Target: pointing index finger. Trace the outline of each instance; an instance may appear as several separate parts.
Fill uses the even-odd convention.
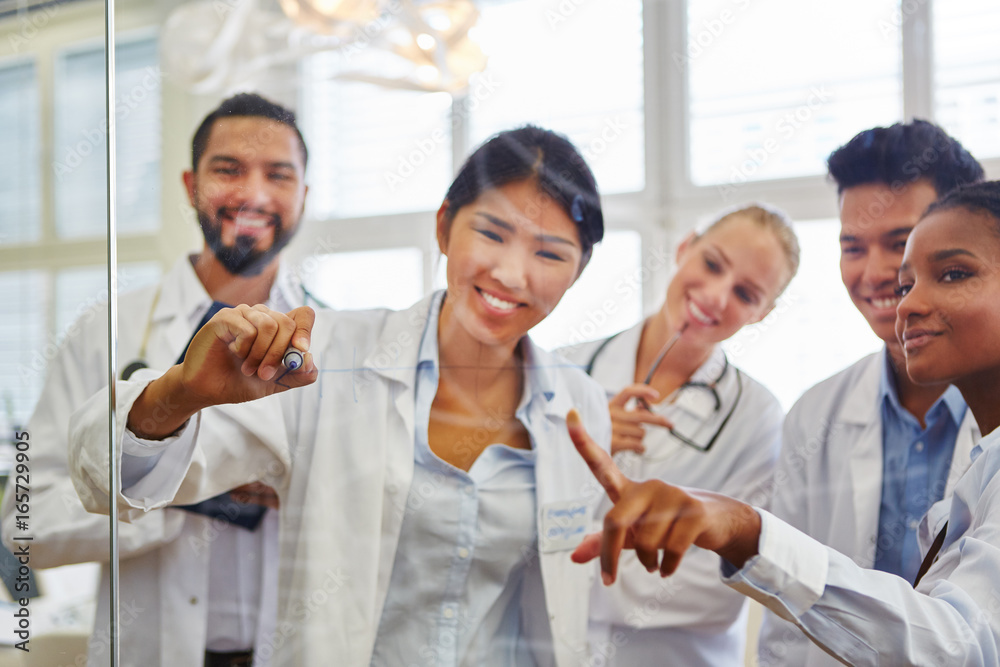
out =
[[[617,502],[622,493],[630,482],[618,468],[608,453],[596,444],[586,431],[576,410],[572,408],[567,416],[567,427],[571,438],[578,451],[587,464],[598,481],[606,491],[612,502]]]

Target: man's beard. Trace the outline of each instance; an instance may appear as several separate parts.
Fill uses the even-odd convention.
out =
[[[222,211],[217,212],[214,222],[204,211],[198,210],[197,215],[206,243],[218,260],[231,275],[250,276],[259,275],[263,270],[284,248],[290,241],[293,234],[289,232],[278,216],[273,228],[273,238],[271,246],[265,250],[256,250],[257,236],[238,234],[234,245],[224,245],[221,239],[222,229]]]

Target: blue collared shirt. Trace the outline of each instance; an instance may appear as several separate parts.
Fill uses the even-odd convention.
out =
[[[917,539],[917,530],[921,518],[933,504],[943,497],[959,428],[967,407],[958,390],[951,385],[928,411],[925,419],[926,427],[922,428],[917,419],[900,404],[895,380],[887,350],[883,352],[884,363],[880,383],[881,410],[883,441],[883,477],[877,546],[874,568],[899,575],[912,583],[922,560]]]
[[[512,666],[524,663],[525,656],[519,653],[521,583],[526,564],[537,557],[536,531],[535,452],[493,443],[485,448],[467,473],[443,461],[432,452],[427,439],[431,407],[438,388],[439,368],[437,332],[442,294],[434,300],[419,350],[415,403],[415,466],[386,601],[379,625],[372,666],[405,665],[435,666],[480,665]],[[545,369],[536,369],[525,359],[525,390],[515,415],[532,434],[531,414],[544,414],[531,408],[534,402],[551,398]]]

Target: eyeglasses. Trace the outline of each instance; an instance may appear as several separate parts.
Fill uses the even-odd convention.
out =
[[[737,388],[736,395],[729,409],[709,439],[697,438],[692,434],[690,438],[679,432],[678,427],[671,427],[667,429],[673,437],[685,445],[692,447],[702,452],[708,452],[714,445],[722,432],[731,419],[740,400],[743,391],[742,376],[738,368],[733,367]],[[722,400],[719,394],[718,386],[730,368],[728,358],[723,355],[724,363],[722,370],[716,378],[709,382],[687,382],[675,391],[663,404],[668,405],[675,405],[685,391],[707,391],[713,406],[712,413],[713,419],[703,420],[702,425],[714,420],[722,408]],[[658,458],[647,448],[647,458]]]

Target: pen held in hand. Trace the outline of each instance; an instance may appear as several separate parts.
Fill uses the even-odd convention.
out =
[[[282,359],[282,365],[290,371],[300,368],[304,362],[304,354],[296,348],[290,347],[286,351]]]

